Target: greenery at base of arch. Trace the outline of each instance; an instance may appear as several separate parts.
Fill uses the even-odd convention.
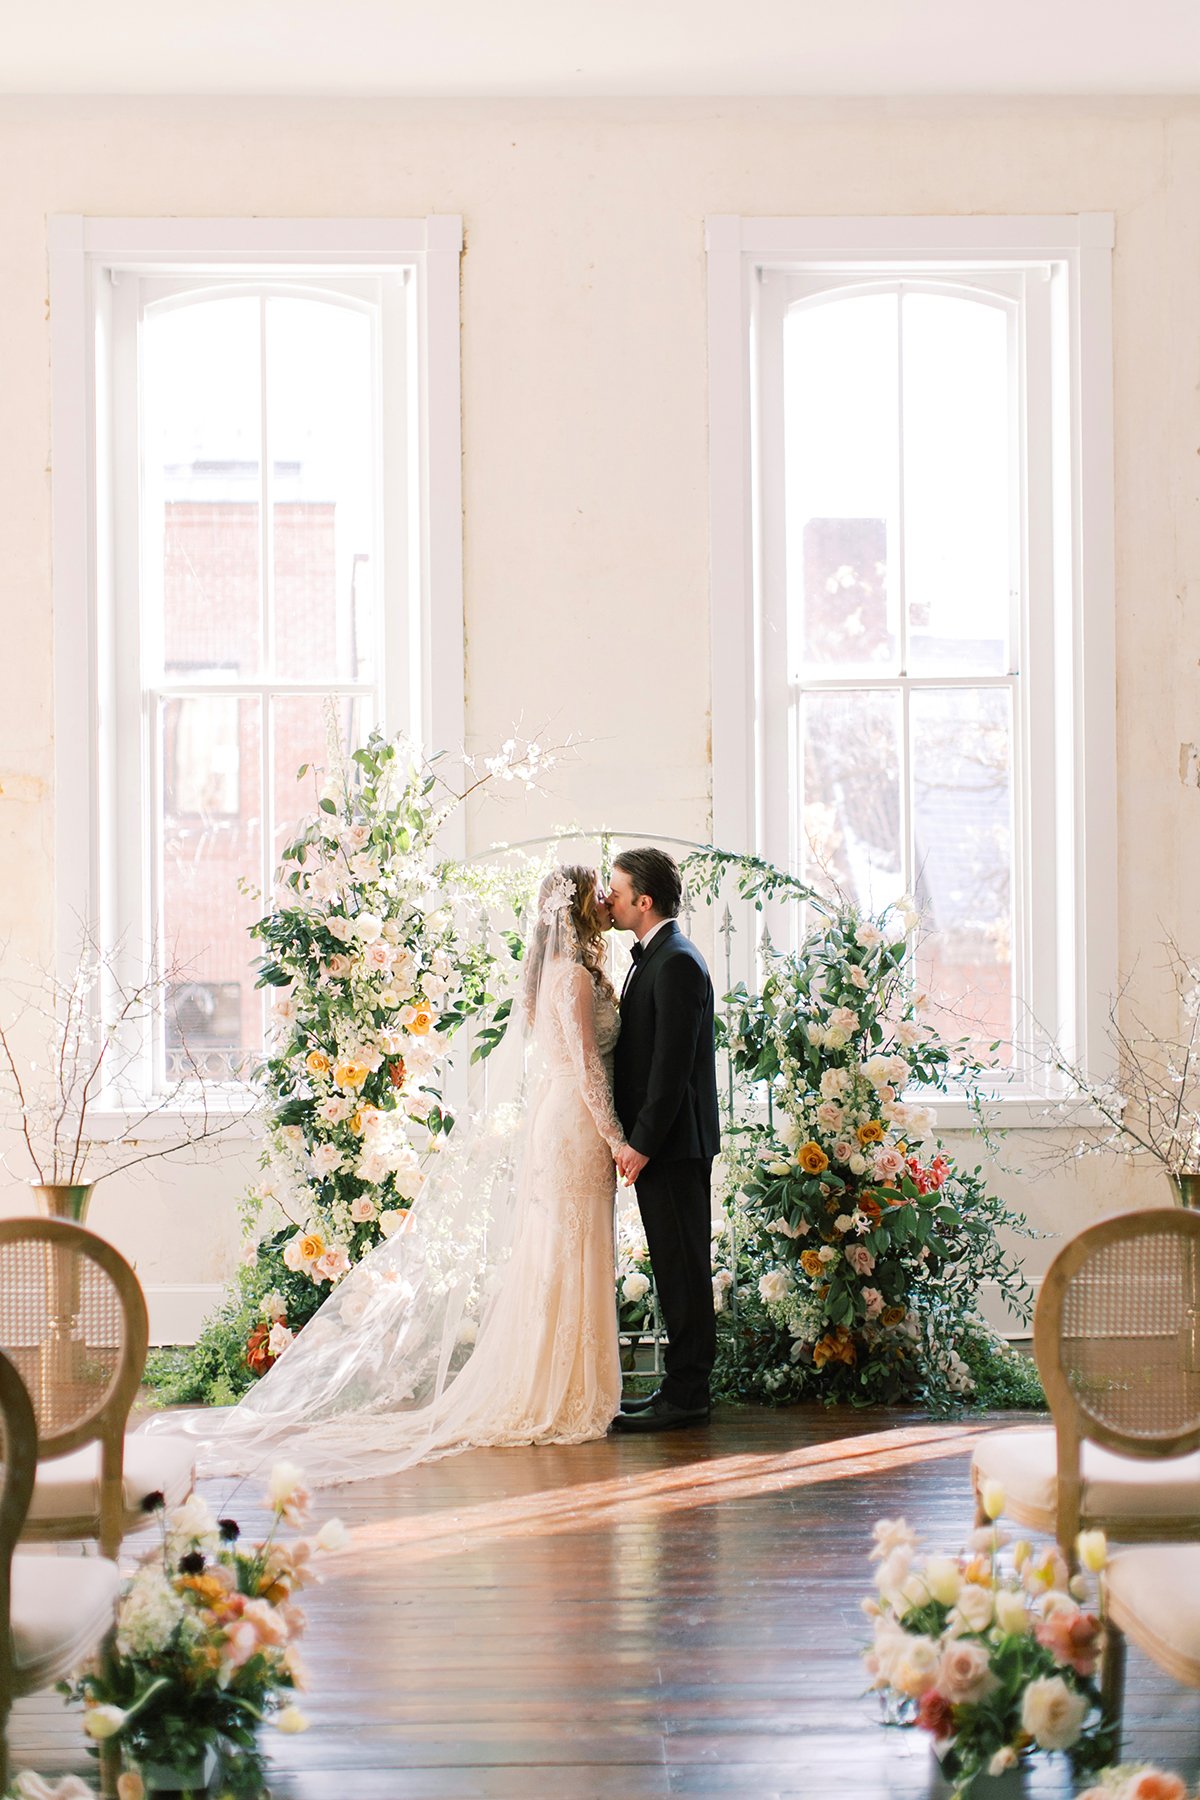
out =
[[[991,1191],[980,1165],[965,1165],[939,1139],[927,1097],[950,1088],[977,1101],[987,1070],[964,1043],[945,1043],[914,990],[910,970],[917,916],[906,900],[876,919],[819,893],[769,863],[708,848],[684,860],[691,891],[714,900],[727,880],[760,908],[769,900],[806,904],[813,922],[796,953],[764,947],[759,992],[739,986],[727,997],[717,1031],[734,1073],[720,1174],[725,1223],[714,1243],[714,1303],[718,1312],[717,1392],[725,1398],[772,1404],[807,1399],[858,1405],[910,1403],[938,1412],[957,1405],[1034,1406],[1045,1403],[1034,1366],[986,1325],[977,1308],[982,1284],[992,1282],[1017,1319],[1029,1318],[1030,1290],[1017,1261],[1002,1247],[1000,1232],[1028,1236],[1029,1226]]]

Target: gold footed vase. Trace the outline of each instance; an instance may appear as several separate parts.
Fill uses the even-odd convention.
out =
[[[1178,1172],[1170,1172],[1169,1177],[1178,1204],[1189,1210],[1200,1210],[1200,1170],[1187,1170]]]
[[[94,1184],[90,1183],[75,1184],[31,1183],[31,1188],[40,1209],[49,1217],[62,1219],[81,1225],[85,1224]]]

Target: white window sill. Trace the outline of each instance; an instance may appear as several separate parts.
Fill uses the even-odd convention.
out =
[[[143,1109],[132,1106],[88,1109],[89,1134],[94,1140],[160,1143],[172,1139],[182,1140],[202,1127],[205,1117],[204,1108],[186,1106],[157,1112],[143,1118]],[[226,1143],[243,1142],[261,1138],[263,1126],[255,1113],[253,1099],[248,1096],[244,1099],[231,1099],[208,1107],[207,1116],[213,1135],[200,1142]]]

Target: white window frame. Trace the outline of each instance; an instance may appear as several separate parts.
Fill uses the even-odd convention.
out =
[[[1017,998],[1068,1055],[1098,1073],[1112,1064],[1105,1024],[1117,972],[1115,652],[1111,255],[1114,235],[1112,214],[1051,217],[757,219],[718,214],[707,219],[713,788],[713,841],[786,864],[795,847],[768,742],[778,742],[778,673],[767,652],[771,584],[764,572],[762,417],[754,326],[762,273],[779,270],[823,276],[838,269],[887,279],[916,270],[998,271],[1044,267],[1051,282],[1053,346],[1024,346],[1047,370],[1036,399],[1050,419],[1051,466],[1024,470],[1025,491],[1052,497],[1026,521],[1026,542],[1042,568],[1035,599],[1045,607],[1016,642],[1022,675],[1031,685],[1023,741],[1015,746],[1015,809],[1020,832],[1016,863],[1028,931],[1017,962],[1029,971],[1030,990]],[[1032,1080],[996,1089],[995,1113],[1006,1125],[1049,1125],[1045,1092]],[[965,1100],[938,1100],[938,1120],[950,1128],[971,1122]],[[753,920],[741,934],[744,979],[752,975]]]
[[[105,380],[104,358],[97,355],[97,330],[108,272],[130,271],[159,279],[236,275],[240,268],[333,281],[391,269],[405,271],[414,285],[414,329],[405,343],[409,392],[415,387],[417,428],[397,450],[407,468],[413,510],[402,533],[405,568],[389,575],[379,596],[386,647],[379,678],[384,726],[431,748],[459,745],[464,737],[460,339],[461,217],[435,214],[422,219],[101,219],[71,215],[49,219],[52,378],[53,566],[55,685],[55,959],[65,973],[73,963],[81,920],[97,926],[111,942],[127,927],[115,908],[111,863],[117,824],[112,772],[116,748],[112,670],[116,635],[101,599],[111,578],[112,551],[106,519],[106,461],[98,452],[97,383]],[[125,1114],[115,1109],[96,1113],[96,1126],[118,1129]],[[154,1115],[155,1132],[173,1130],[178,1116]],[[243,1111],[251,1097],[235,1092],[228,1097],[232,1110]],[[396,518],[397,495],[384,495],[385,518]],[[447,841],[452,855],[465,846]]]

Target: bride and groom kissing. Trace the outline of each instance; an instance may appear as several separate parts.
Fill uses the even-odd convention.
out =
[[[703,958],[677,924],[683,886],[676,862],[661,849],[643,846],[618,854],[607,889],[585,865],[561,865],[543,879],[526,938],[521,980],[503,1050],[511,1087],[492,1077],[487,1106],[459,1122],[410,1212],[406,1228],[378,1244],[337,1286],[287,1351],[234,1409],[195,1417],[189,1428],[206,1441],[200,1466],[209,1473],[250,1473],[282,1450],[302,1462],[311,1486],[395,1473],[419,1462],[476,1447],[585,1442],[616,1431],[638,1433],[706,1424],[716,1339],[711,1280],[711,1166],[719,1144],[711,979]],[[614,1206],[618,1174],[636,1190],[667,1340],[662,1386],[648,1399],[622,1402],[614,1284]],[[607,973],[607,935],[614,929],[633,934],[632,962],[619,999]]]

